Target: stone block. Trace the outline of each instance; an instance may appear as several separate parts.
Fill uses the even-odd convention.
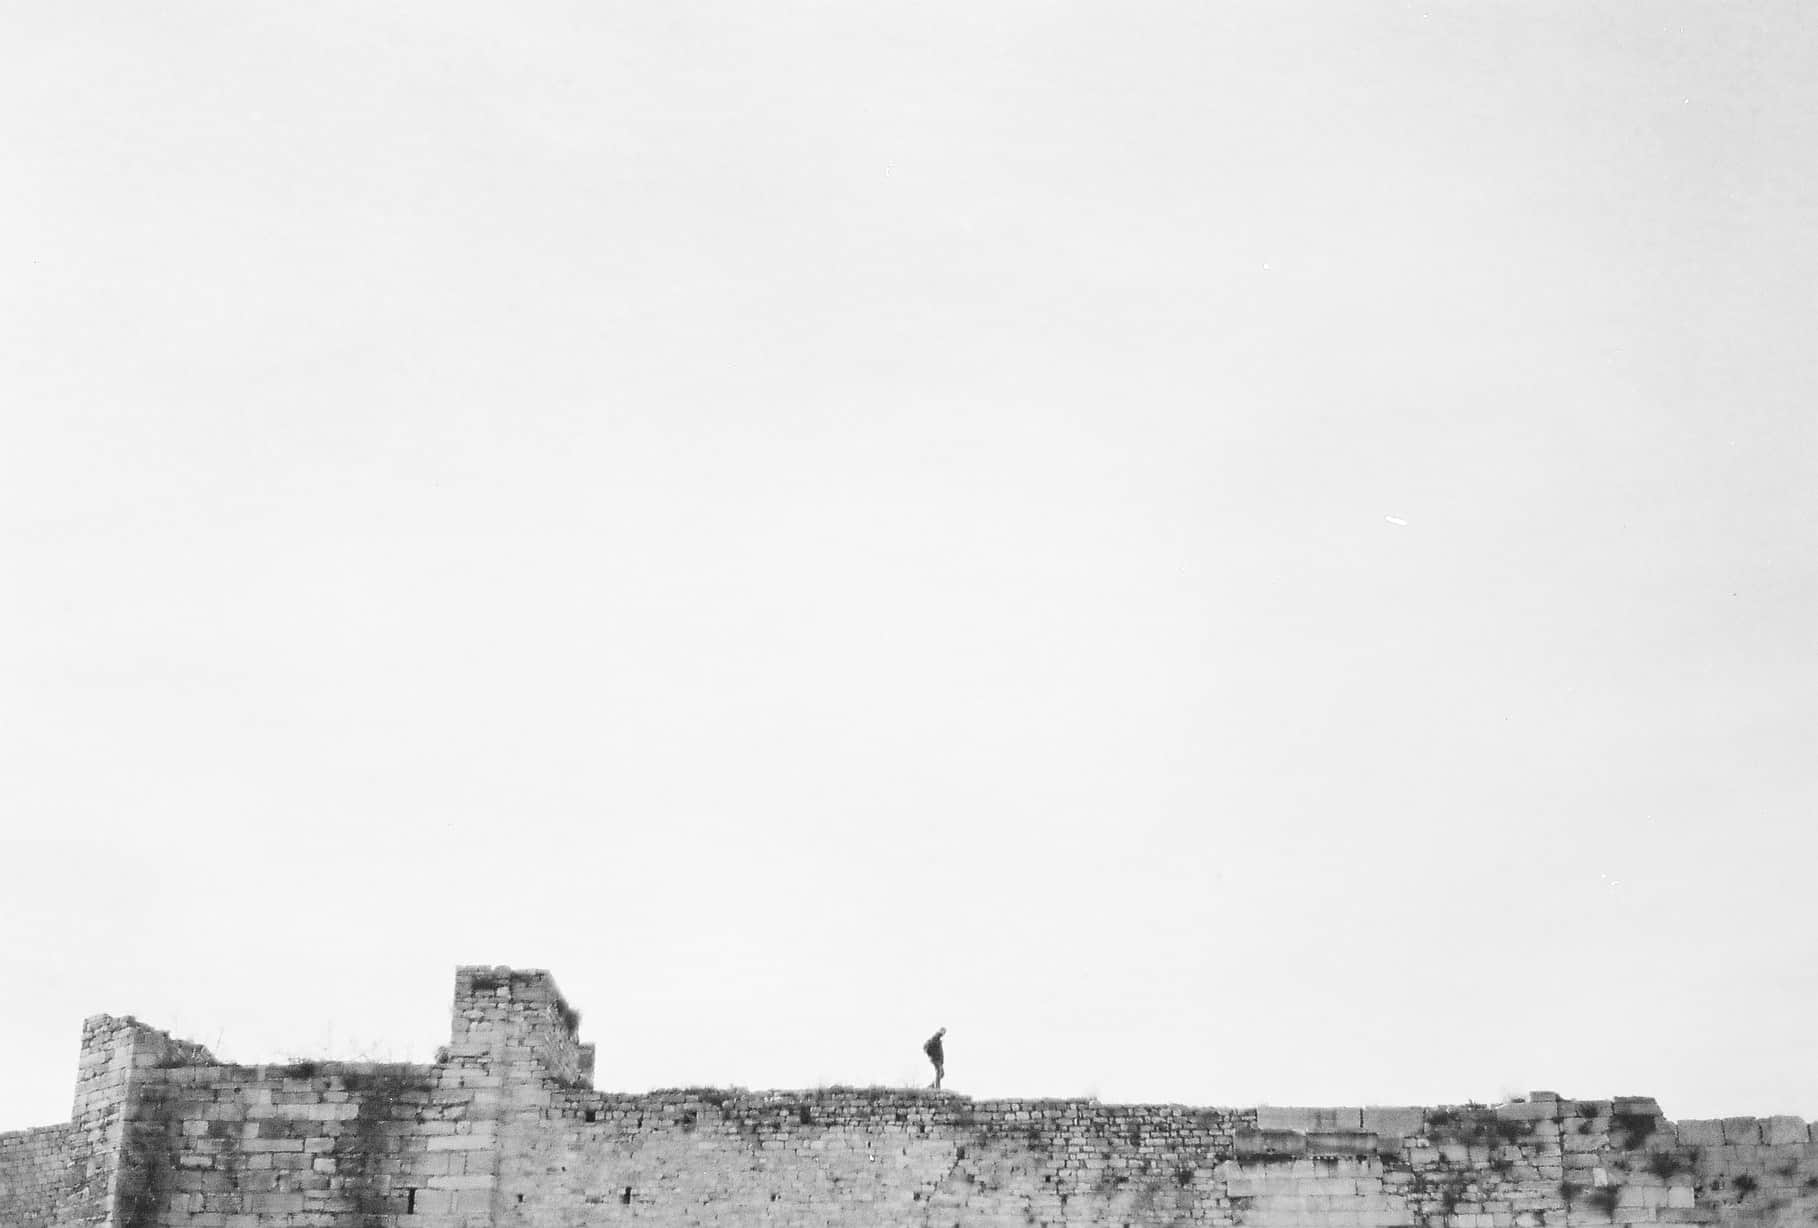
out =
[[[1330,1131],[1362,1129],[1362,1110],[1356,1108],[1292,1107],[1259,1107],[1257,1111],[1257,1128],[1264,1130]]]
[[[1800,1143],[1784,1143],[1780,1144],[1765,1144],[1749,1158],[1749,1163],[1773,1173],[1782,1181],[1801,1179],[1807,1175],[1818,1175],[1818,1155],[1814,1155],[1808,1144]]]
[[[1307,1140],[1305,1135],[1297,1131],[1284,1129],[1240,1129],[1234,1136],[1234,1150],[1238,1159],[1285,1157],[1303,1155],[1307,1149]]]
[[[1305,1221],[1301,1213],[1296,1210],[1277,1210],[1272,1207],[1266,1208],[1255,1207],[1245,1212],[1243,1221],[1248,1228],[1301,1228]],[[1005,1223],[1012,1222],[1006,1219]]]
[[[1763,1141],[1769,1144],[1784,1144],[1803,1143],[1808,1140],[1808,1127],[1802,1118],[1795,1116],[1771,1116],[1762,1122]]]
[[[1376,1133],[1381,1137],[1398,1139],[1419,1134],[1424,1126],[1424,1108],[1411,1107],[1378,1107],[1362,1109],[1360,1115],[1361,1128]]]
[[[1560,1115],[1560,1106],[1557,1100],[1549,1101],[1530,1101],[1526,1103],[1513,1103],[1497,1106],[1496,1113],[1499,1118],[1505,1120],[1523,1121],[1556,1120]]]
[[[452,1192],[432,1189],[419,1189],[415,1196],[414,1213],[420,1215],[447,1215],[453,1213],[455,1206],[455,1196]]]
[[[1723,1143],[1723,1124],[1721,1120],[1713,1119],[1699,1119],[1676,1122],[1677,1139],[1682,1145],[1693,1146],[1714,1146]]]
[[[492,1174],[477,1173],[469,1174],[439,1176],[428,1178],[428,1188],[439,1190],[481,1190],[493,1188],[496,1180]]]
[[[272,1192],[244,1196],[244,1201],[250,1210],[254,1210],[263,1215],[278,1215],[299,1214],[303,1212],[305,1205],[305,1196],[300,1193],[286,1193]]]
[[[1378,1137],[1375,1133],[1358,1130],[1338,1131],[1313,1131],[1306,1134],[1306,1147],[1309,1154],[1322,1155],[1363,1156],[1374,1154],[1377,1149]]]
[[[1726,1144],[1755,1144],[1761,1142],[1761,1121],[1752,1117],[1722,1118],[1723,1140]]]

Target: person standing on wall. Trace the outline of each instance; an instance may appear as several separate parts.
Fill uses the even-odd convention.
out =
[[[942,1039],[947,1028],[942,1027],[923,1045],[924,1051],[935,1067],[935,1078],[932,1088],[939,1090],[944,1073],[944,1053]]]

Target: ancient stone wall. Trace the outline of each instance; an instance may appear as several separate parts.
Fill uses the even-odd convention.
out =
[[[552,1088],[505,1133],[498,1224],[539,1228],[642,1222],[677,1225],[878,1223],[912,1225],[1160,1225],[1192,1222],[1270,1228],[1317,1225],[1335,1228],[1529,1228],[1667,1223],[1818,1224],[1818,1146],[1798,1118],[1669,1123],[1650,1099],[1567,1101],[1543,1092],[1525,1103],[1450,1108],[1206,1109],[1067,1101],[975,1101],[923,1092],[849,1089],[793,1093],[729,1093],[705,1089],[633,1097]]]
[[[1227,1155],[1254,1114],[1172,1106],[1110,1106],[1078,1101],[974,1100],[919,1091],[837,1088],[810,1092],[729,1093],[705,1089],[631,1096],[578,1091],[554,1092],[535,1111],[535,1129],[522,1124],[511,1133],[500,1225],[667,1224],[955,1224],[1172,1223],[1208,1212],[1217,1155]]]
[[[21,1228],[44,1228],[60,1222],[70,1192],[68,1178],[76,1153],[73,1124],[63,1124],[0,1134],[0,1223]]]
[[[122,1199],[118,1228],[156,1228],[161,1225],[362,1225],[399,1222],[430,1228],[490,1224],[494,1132],[497,1125],[458,1074],[427,1066],[302,1063],[278,1067],[196,1066],[169,1070],[135,1100],[126,1148],[133,1173],[132,1197]],[[481,1191],[458,1201],[455,1192]]]
[[[174,1053],[192,1057],[207,1051],[132,1020],[99,1014],[84,1022],[71,1119],[66,1123],[0,1135],[0,1227],[43,1228],[114,1223],[121,1178],[121,1163],[129,1100],[140,1071]]]
[[[458,971],[450,1043],[432,1066],[316,1063],[241,1068],[132,1021],[98,1017],[86,1025],[75,1113],[70,1124],[0,1136],[0,1227],[45,1228],[585,1228],[606,1224],[709,1225],[1123,1226],[1200,1223],[1261,1228],[1563,1228],[1638,1224],[1818,1225],[1818,1140],[1799,1118],[1667,1122],[1652,1099],[1568,1100],[1546,1092],[1500,1106],[1218,1109],[1037,1100],[980,1100],[919,1090],[835,1088],[795,1092],[688,1090],[625,1095],[592,1089],[593,1048],[579,1042],[579,1019],[544,972],[468,967]]]

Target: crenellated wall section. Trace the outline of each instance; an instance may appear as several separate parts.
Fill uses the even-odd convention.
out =
[[[1818,1141],[1797,1117],[1668,1122],[1652,1099],[1570,1100],[1544,1092],[1501,1106],[1225,1109],[1052,1100],[974,1100],[952,1094],[877,1088],[755,1093],[701,1088],[630,1095],[592,1089],[593,1047],[579,1042],[578,1019],[546,972],[469,967],[458,970],[450,1043],[430,1066],[327,1063],[238,1067],[130,1019],[88,1020],[71,1122],[0,1136],[0,1226],[15,1228],[588,1228],[595,1225],[913,1225],[921,1227],[1208,1224],[1265,1228],[1559,1228],[1639,1224],[1818,1225]]]

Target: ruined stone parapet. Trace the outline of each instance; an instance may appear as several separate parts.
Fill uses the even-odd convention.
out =
[[[450,1043],[446,1051],[451,1060],[540,1070],[564,1084],[591,1086],[595,1047],[579,1041],[580,1014],[569,1005],[550,974],[545,970],[465,965],[457,969]]]

